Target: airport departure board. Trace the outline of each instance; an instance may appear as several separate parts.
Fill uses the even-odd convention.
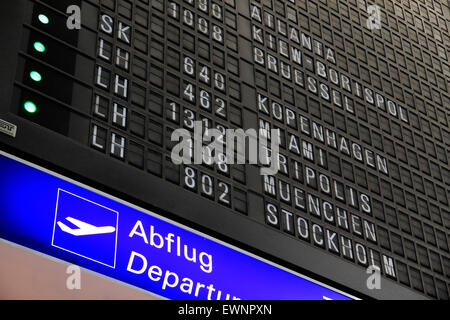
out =
[[[389,1],[341,0],[18,0],[1,2],[0,85],[0,149],[6,151],[170,218],[359,297],[381,299],[396,298],[449,299],[450,281],[449,231],[450,227],[450,86],[450,9],[445,1],[429,0]],[[262,153],[275,164],[276,174],[261,174],[265,164],[236,161],[253,150],[208,153],[208,147],[202,148],[201,163],[177,163],[172,156],[178,142],[172,138],[178,131],[191,137],[191,152],[187,157],[195,158],[195,137],[200,135],[200,147],[208,145],[208,132],[216,132],[215,142],[228,146],[232,140],[225,139],[227,132],[253,130],[259,139],[279,143],[277,154],[269,146]],[[381,18],[379,28],[368,28],[369,6],[376,7]],[[370,288],[368,269],[381,274],[381,288]]]

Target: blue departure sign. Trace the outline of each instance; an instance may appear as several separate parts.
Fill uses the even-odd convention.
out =
[[[286,299],[331,300],[356,299],[351,296],[269,262],[169,220],[39,167],[4,153],[0,151],[0,238],[4,239],[132,285],[169,299],[253,300],[270,299]]]

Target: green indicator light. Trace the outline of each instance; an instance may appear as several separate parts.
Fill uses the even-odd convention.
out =
[[[31,71],[33,72],[30,72],[30,76],[33,81],[40,82],[42,79],[42,77],[40,73],[35,71]]]
[[[36,106],[33,102],[29,101],[28,101],[24,103],[24,109],[29,113],[35,113],[37,111],[37,107]]]
[[[45,15],[43,14],[39,14],[38,18],[41,23],[44,24],[48,24],[50,22],[49,18]]]
[[[35,42],[34,45],[35,50],[41,53],[45,51],[46,49],[44,45],[45,44],[43,44],[40,42]]]

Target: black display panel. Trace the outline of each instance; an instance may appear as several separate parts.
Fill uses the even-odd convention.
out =
[[[450,273],[449,229],[450,225],[450,129],[449,8],[438,1],[375,1],[381,13],[381,29],[367,29],[368,1],[344,0],[169,0],[18,0],[14,4],[1,3],[1,22],[0,124],[15,126],[15,136],[7,129],[0,131],[0,148],[155,211],[293,269],[363,297],[381,299],[396,298],[449,299]],[[261,176],[259,164],[175,164],[170,155],[175,145],[170,136],[178,128],[194,134],[196,121],[200,121],[204,131],[217,129],[224,134],[227,129],[252,129],[273,141],[270,130],[275,129],[281,142],[276,176]],[[380,290],[368,288],[366,269],[373,264],[381,269],[382,283]],[[68,28],[72,12],[66,13],[70,5],[81,9],[81,28]]]

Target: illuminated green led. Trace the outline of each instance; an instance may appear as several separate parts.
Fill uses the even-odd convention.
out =
[[[40,73],[35,71],[31,71],[30,74],[30,76],[33,81],[40,82],[42,79],[42,77]]]
[[[24,104],[24,109],[29,113],[35,113],[37,111],[37,107],[34,103],[30,101],[26,101]]]
[[[34,45],[35,50],[41,53],[45,51],[46,50],[45,45],[40,42],[35,42]]]
[[[48,24],[50,22],[49,18],[45,15],[43,14],[39,14],[38,18],[41,23],[44,24]]]

